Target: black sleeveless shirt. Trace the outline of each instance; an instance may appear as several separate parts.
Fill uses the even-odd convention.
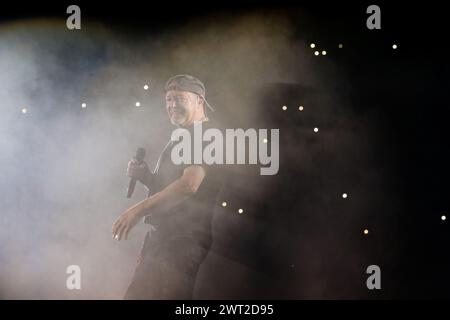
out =
[[[168,211],[152,214],[150,211],[144,222],[150,224],[155,227],[157,232],[162,239],[173,239],[179,237],[187,237],[202,247],[209,248],[212,242],[212,236],[211,225],[215,206],[218,204],[218,196],[224,181],[224,179],[220,165],[210,165],[202,164],[206,172],[206,175],[196,193],[186,200]],[[154,192],[160,191],[182,176],[184,169],[193,164],[184,164],[176,165],[172,162],[171,155],[172,149],[178,142],[169,141],[161,153],[158,162],[154,171],[155,188]],[[209,121],[202,122],[203,133],[210,128],[215,128],[213,123]],[[191,135],[191,141],[194,140],[193,126],[187,129]]]

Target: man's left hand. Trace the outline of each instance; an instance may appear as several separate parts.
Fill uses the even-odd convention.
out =
[[[139,221],[142,217],[141,210],[139,206],[134,206],[121,214],[114,223],[112,229],[112,234],[113,238],[119,241],[123,239],[127,240],[128,233]]]

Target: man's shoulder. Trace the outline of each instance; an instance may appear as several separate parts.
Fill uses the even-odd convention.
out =
[[[202,127],[205,128],[212,128],[222,130],[226,129],[225,128],[224,124],[216,120],[210,120],[202,122]]]

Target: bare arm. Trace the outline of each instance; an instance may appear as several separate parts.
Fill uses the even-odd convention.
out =
[[[169,210],[187,199],[196,193],[206,175],[206,170],[202,167],[197,165],[193,165],[188,167],[184,170],[183,175],[161,191],[138,203],[123,213],[116,221],[113,225],[113,235],[118,241],[124,236],[126,240],[129,231],[137,222],[149,212],[154,213],[161,213]]]
[[[135,205],[140,208],[141,213],[140,218],[144,217],[146,212],[150,212],[155,213],[167,211],[176,206],[191,196],[196,193],[205,176],[205,171],[203,167],[194,165],[188,167],[183,171],[183,175],[161,191]]]

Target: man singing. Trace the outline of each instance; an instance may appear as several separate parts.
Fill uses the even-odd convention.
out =
[[[156,167],[152,173],[145,162],[139,165],[133,159],[129,162],[127,172],[129,176],[141,182],[151,190],[159,191],[148,198],[138,203],[121,214],[112,227],[113,238],[119,240],[126,239],[130,230],[143,218],[145,223],[149,224],[149,231],[146,235],[134,275],[125,295],[125,299],[191,299],[199,267],[205,258],[212,244],[211,223],[217,196],[223,183],[217,167],[205,165],[175,165],[171,159],[171,150],[174,144],[170,140],[159,157]],[[211,108],[205,98],[205,86],[201,81],[191,75],[176,75],[168,80],[165,89],[166,110],[172,124],[193,132],[194,123],[201,122],[204,129],[213,125],[207,117],[205,107]]]

